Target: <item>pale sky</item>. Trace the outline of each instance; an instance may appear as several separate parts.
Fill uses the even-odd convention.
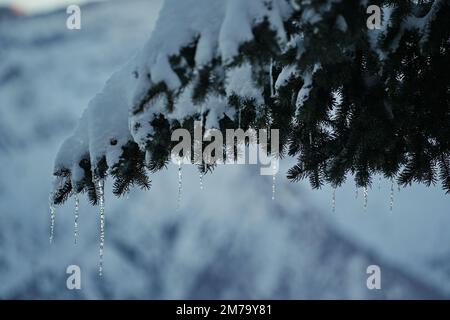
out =
[[[92,0],[0,0],[0,6],[7,5],[11,4],[29,14],[33,14],[35,13],[49,11],[57,8],[66,7],[71,4],[79,4],[91,1]]]

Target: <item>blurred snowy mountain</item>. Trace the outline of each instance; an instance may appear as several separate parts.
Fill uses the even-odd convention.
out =
[[[352,298],[373,299],[396,298],[444,298],[450,296],[450,238],[447,229],[450,222],[448,201],[441,190],[421,188],[396,193],[394,213],[380,205],[389,203],[389,191],[383,183],[383,189],[371,191],[368,210],[364,215],[361,204],[362,190],[358,201],[354,200],[354,189],[348,185],[337,191],[336,212],[331,214],[331,190],[311,191],[307,183],[293,184],[278,176],[276,201],[271,200],[271,177],[258,176],[258,168],[247,166],[220,167],[204,179],[205,188],[200,191],[198,174],[193,166],[183,168],[182,209],[177,213],[177,169],[172,167],[153,176],[152,188],[149,192],[133,191],[127,199],[114,199],[107,185],[106,200],[106,238],[104,276],[100,278],[97,271],[99,226],[98,208],[93,208],[82,198],[79,223],[80,233],[78,245],[73,244],[74,204],[70,201],[56,212],[56,244],[48,244],[49,228],[48,196],[54,157],[61,142],[73,130],[76,120],[91,98],[100,91],[108,77],[131,57],[148,37],[156,20],[162,1],[118,0],[82,6],[82,30],[67,30],[65,23],[67,16],[64,10],[43,15],[0,20],[0,298],[54,299],[145,298],[211,298],[284,298],[291,299],[314,298]],[[73,264],[80,265],[82,273],[82,291],[71,291],[66,288],[66,267]],[[382,290],[368,290],[366,268],[374,263],[382,269]],[[285,172],[289,165],[288,159],[281,168]]]
[[[8,6],[1,6],[0,4],[0,20],[13,19],[22,15],[23,15],[23,12],[16,8]]]

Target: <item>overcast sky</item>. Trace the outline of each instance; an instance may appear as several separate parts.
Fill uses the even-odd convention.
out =
[[[7,5],[11,4],[27,13],[31,14],[41,12],[52,10],[58,8],[65,7],[71,4],[78,4],[91,1],[93,0],[0,0],[0,6]]]

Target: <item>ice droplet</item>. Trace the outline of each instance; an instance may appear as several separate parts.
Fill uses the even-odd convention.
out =
[[[50,244],[52,244],[54,239],[55,218],[55,208],[53,198],[53,193],[51,193],[49,197],[49,201],[50,219],[50,233],[49,240]]]
[[[394,184],[393,180],[391,180],[390,197],[390,209],[391,213],[393,211],[394,195]]]
[[[178,167],[178,190],[177,207],[177,211],[181,210],[180,209],[181,204],[182,190],[182,169],[181,162],[180,160]]]
[[[97,183],[97,187],[99,196],[100,216],[100,236],[99,257],[99,276],[103,276],[103,259],[104,254],[105,232],[105,217],[104,210],[105,212],[104,203],[104,182],[102,179],[98,179]]]
[[[74,243],[77,244],[78,236],[78,227],[79,209],[79,198],[78,194],[75,194],[75,203],[74,220]]]

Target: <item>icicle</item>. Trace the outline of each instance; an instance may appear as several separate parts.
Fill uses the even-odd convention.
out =
[[[97,187],[99,196],[100,214],[100,238],[99,259],[99,275],[102,276],[103,274],[103,257],[104,253],[105,233],[105,218],[104,209],[105,211],[104,204],[104,182],[102,179],[98,179],[97,183]]]
[[[200,190],[203,190],[203,173],[201,170],[199,174],[200,186]]]
[[[239,106],[238,117],[238,127],[240,130],[241,126],[241,106]]]
[[[382,179],[380,175],[379,179],[378,190],[381,190],[381,185]]]
[[[270,68],[269,76],[270,78],[270,87],[271,97],[274,97],[275,93],[274,92],[273,75],[273,60],[271,57]]]
[[[206,165],[206,163],[204,163],[203,166],[203,171],[200,172],[201,176],[200,185],[200,190],[203,190],[205,186],[204,182],[203,181],[204,176],[205,178],[205,173],[208,168]]]
[[[177,211],[181,210],[180,209],[181,202],[182,190],[182,171],[181,160],[180,160],[178,168],[178,190],[177,207]]]
[[[391,213],[393,211],[394,195],[394,184],[393,180],[391,180],[390,197],[390,209]]]
[[[336,204],[336,188],[333,189],[332,200],[332,210],[333,214],[335,212]]]
[[[78,227],[79,209],[79,198],[78,194],[75,194],[75,204],[74,221],[74,243],[77,244],[78,234]]]
[[[355,199],[359,198],[358,197],[358,186],[356,186],[355,189]]]
[[[400,192],[400,185],[401,184],[397,183],[397,191]]]
[[[272,200],[275,200],[276,188],[276,176],[275,172],[272,176]]]
[[[53,193],[51,193],[49,197],[49,201],[50,219],[50,233],[49,240],[50,244],[52,244],[54,239],[55,218],[55,208],[53,200]]]
[[[363,189],[364,195],[364,211],[368,210],[367,209],[368,199],[368,189],[366,185]]]
[[[204,172],[206,168],[206,163],[203,163],[203,159],[201,159],[202,163],[202,167],[203,167],[199,174],[200,190],[203,190],[203,180]],[[203,131],[204,119],[204,105],[202,104],[200,113],[201,117],[201,121],[202,129]],[[239,125],[240,127],[240,122]],[[201,147],[202,149],[202,146]]]
[[[275,160],[273,165],[272,182],[272,198],[273,202],[275,200],[276,190],[276,181],[277,167],[277,163]]]
[[[203,190],[204,189],[204,185],[203,181],[204,173],[206,170],[206,164],[202,164],[203,167],[202,170],[201,169],[199,174],[200,182],[200,190]]]

